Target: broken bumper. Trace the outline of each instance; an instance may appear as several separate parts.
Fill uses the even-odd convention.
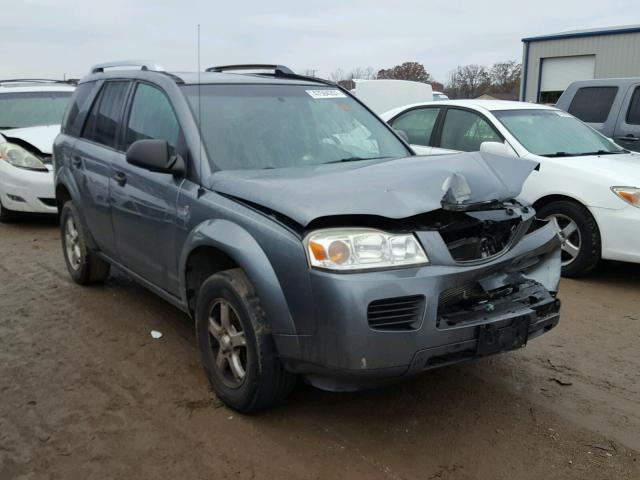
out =
[[[421,268],[352,274],[339,274],[317,271],[311,272],[316,330],[313,335],[276,337],[281,354],[289,370],[305,375],[312,384],[328,390],[351,390],[373,386],[390,380],[469,358],[518,348],[530,340],[552,329],[559,321],[559,302],[555,297],[560,277],[560,250],[555,227],[549,224],[524,237],[505,254],[484,263],[463,265],[446,259],[446,254],[434,245],[427,247],[433,264]],[[409,324],[382,325],[372,322],[371,306],[388,299],[398,299],[397,305],[390,305],[383,313],[403,308],[416,313],[417,320]],[[429,239],[421,238],[422,244],[429,244]],[[287,351],[295,351],[296,355],[288,356]]]

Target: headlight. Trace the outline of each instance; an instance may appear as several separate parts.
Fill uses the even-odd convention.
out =
[[[640,188],[632,187],[612,187],[611,190],[619,197],[628,203],[636,207],[640,208]]]
[[[18,145],[8,142],[0,143],[0,159],[4,160],[16,167],[34,170],[46,170],[46,167],[40,158]]]
[[[310,265],[314,267],[340,271],[351,270],[374,269],[427,264],[428,258],[422,247],[413,234],[392,234],[372,229],[360,228],[351,229],[329,229],[316,231],[308,235],[304,241]]]

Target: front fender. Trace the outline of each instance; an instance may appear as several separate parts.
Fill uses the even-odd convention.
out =
[[[204,221],[192,231],[187,238],[180,259],[180,288],[183,304],[187,305],[186,272],[186,265],[189,254],[199,247],[207,246],[216,248],[222,251],[234,260],[244,271],[255,287],[265,313],[271,332],[277,335],[296,335],[295,326],[278,278],[266,254],[252,235],[243,228],[236,224],[227,220],[218,219]]]

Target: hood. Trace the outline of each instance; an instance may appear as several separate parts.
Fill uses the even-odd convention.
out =
[[[417,156],[388,161],[365,161],[315,166],[280,169],[227,171],[213,173],[207,186],[212,190],[262,206],[286,216],[303,226],[318,218],[341,215],[374,215],[394,219],[405,218],[442,208],[445,202],[458,209],[477,203],[512,199],[519,195],[525,180],[539,164],[534,161],[477,152],[440,156]]]
[[[640,154],[630,153],[629,154],[597,155],[555,158],[546,160],[552,160],[558,164],[570,165],[572,167],[591,174],[598,177],[612,185],[640,187]]]
[[[49,155],[51,154],[54,141],[60,130],[60,125],[52,125],[50,126],[40,126],[23,128],[19,128],[4,130],[0,130],[0,135],[4,137],[9,141],[13,139],[17,139],[27,143],[38,149],[41,153]]]

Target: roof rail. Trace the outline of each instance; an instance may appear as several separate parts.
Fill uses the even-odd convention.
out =
[[[209,72],[222,72],[232,70],[273,70],[276,75],[295,75],[295,73],[289,68],[283,65],[271,64],[240,64],[236,65],[230,65],[209,67],[204,71]]]
[[[91,68],[91,73],[98,73],[103,72],[107,68],[134,67],[140,67],[141,70],[155,71],[160,72],[164,72],[165,70],[162,66],[158,64],[153,61],[145,60],[127,60],[123,61],[117,61],[109,62],[93,65]]]
[[[52,83],[69,84],[73,85],[77,84],[77,80],[75,79],[61,80],[63,79],[50,79],[28,78],[23,79],[10,79],[0,80],[0,84],[15,83]]]

